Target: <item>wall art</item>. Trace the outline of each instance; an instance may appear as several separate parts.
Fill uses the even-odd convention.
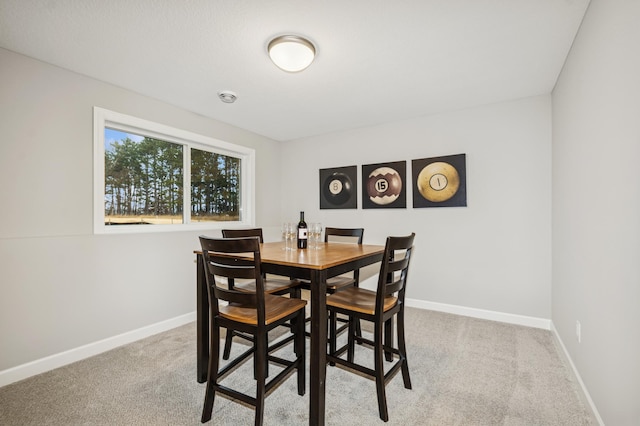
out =
[[[406,208],[406,161],[363,165],[362,170],[363,189],[362,192],[362,204],[364,209],[385,208]]]
[[[337,168],[319,169],[320,201],[320,209],[357,209],[357,166],[346,166]]]
[[[412,160],[412,176],[414,184],[413,191],[413,208],[467,206],[466,175],[466,154],[461,154]]]

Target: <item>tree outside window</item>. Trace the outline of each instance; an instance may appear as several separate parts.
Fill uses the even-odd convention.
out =
[[[204,137],[194,141],[196,135],[104,110],[96,108],[96,125],[103,124],[102,142],[96,165],[101,185],[102,206],[94,224],[97,232],[106,232],[110,229],[138,228],[142,225],[191,226],[235,222],[242,224],[250,224],[250,198],[246,197],[248,174],[247,167],[253,168],[253,150],[240,147],[236,151],[228,149],[230,145],[219,141],[217,146]],[[150,127],[149,132],[141,131],[141,122]]]

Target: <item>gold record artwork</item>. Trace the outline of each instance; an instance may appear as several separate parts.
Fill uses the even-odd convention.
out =
[[[433,202],[442,202],[448,200],[454,196],[460,187],[460,179],[457,169],[450,164],[445,162],[433,162],[424,167],[418,175],[417,184],[418,189],[421,195],[426,199]]]

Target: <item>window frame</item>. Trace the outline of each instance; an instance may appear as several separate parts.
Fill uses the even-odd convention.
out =
[[[94,169],[93,178],[94,193],[93,222],[94,234],[125,234],[186,231],[197,231],[246,226],[254,226],[255,214],[255,149],[245,147],[162,124],[99,107],[94,107]],[[183,149],[183,224],[144,225],[127,225],[109,226],[105,225],[105,157],[104,139],[105,128],[109,128],[139,135],[146,136],[182,145]],[[191,148],[212,152],[237,158],[241,160],[240,185],[240,221],[190,222],[191,212]]]

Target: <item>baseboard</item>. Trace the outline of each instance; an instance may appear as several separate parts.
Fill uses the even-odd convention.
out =
[[[406,306],[448,313],[470,317],[495,321],[549,330],[551,326],[551,320],[542,318],[532,317],[486,310],[455,305],[446,304],[415,299],[405,299]]]
[[[599,425],[604,426],[604,423],[583,381],[564,344],[552,321],[551,326],[551,330],[556,342],[560,347],[564,360],[570,367],[581,388],[584,401],[590,408],[596,421],[597,421]]]
[[[195,321],[196,317],[196,313],[192,312],[187,314],[147,326],[95,342],[24,364],[1,371],[0,372],[0,387],[28,378],[101,353],[132,342],[169,330],[191,322]]]

